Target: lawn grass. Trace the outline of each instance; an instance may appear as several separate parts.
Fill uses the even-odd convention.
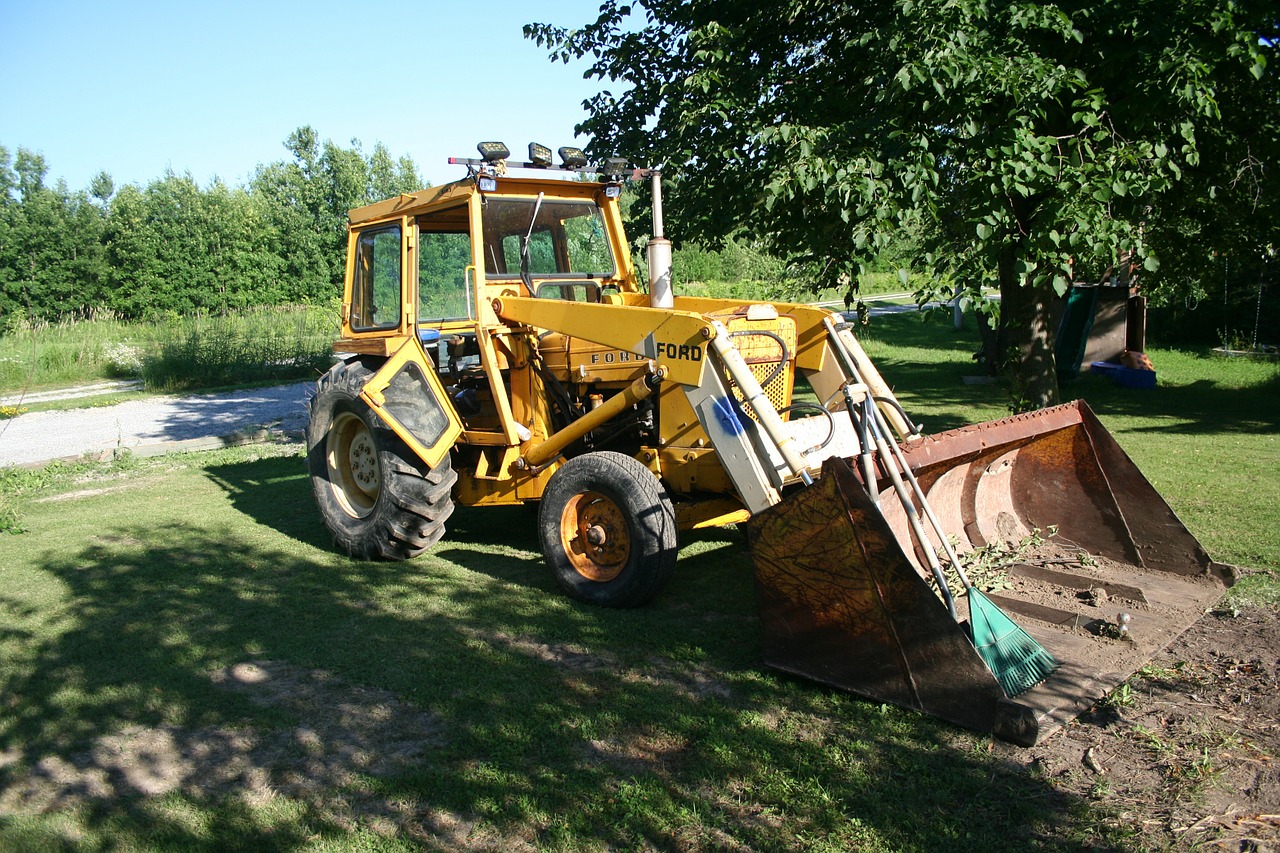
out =
[[[524,509],[458,509],[443,543],[409,564],[360,563],[335,554],[316,512],[297,449],[265,446],[97,465],[65,465],[0,474],[0,493],[15,506],[26,532],[0,539],[0,849],[134,850],[293,849],[320,850],[919,850],[1139,848],[1142,841],[1097,803],[1071,798],[1047,780],[1002,762],[987,738],[762,669],[747,549],[733,529],[686,535],[673,584],[651,606],[629,612],[579,606],[557,593],[538,552],[533,516]],[[1277,510],[1277,376],[1176,352],[1154,351],[1162,385],[1151,392],[1121,391],[1087,376],[1076,385],[1214,556],[1250,566],[1268,591],[1280,566],[1274,535]],[[889,382],[931,431],[1005,414],[1006,389],[962,384],[973,336],[906,317],[878,318],[863,339]],[[252,665],[271,676],[256,688],[230,689],[223,674]],[[271,693],[272,678],[292,689]]]
[[[980,739],[927,719],[761,671],[750,575],[741,571],[746,549],[733,530],[690,538],[671,589],[651,607],[622,613],[582,607],[556,594],[536,552],[533,527],[523,510],[458,511],[448,541],[410,565],[356,563],[331,553],[296,455],[244,450],[135,464],[122,470],[75,473],[77,497],[29,505],[27,534],[6,538],[3,577],[6,636],[0,644],[0,669],[7,706],[1,726],[0,846],[136,849],[299,847],[314,849],[405,849],[414,838],[449,848],[576,850],[659,848],[716,849],[735,842],[757,849],[951,849],[1051,831],[1075,806],[984,756]],[[343,750],[349,735],[335,721],[351,708],[280,709],[218,687],[210,674],[247,661],[276,661],[350,685],[349,706],[371,689],[399,704],[383,715],[421,714],[420,753],[398,773],[376,776]],[[232,776],[232,782],[204,784],[165,763],[228,731],[266,741],[275,731],[292,735],[278,752],[247,750],[241,777],[230,758],[186,759]],[[80,792],[45,776],[104,767],[106,789],[126,796],[74,803]],[[349,775],[317,790],[293,777],[312,763],[349,766]],[[45,801],[18,782],[33,776],[68,800],[66,808],[12,815]],[[138,731],[160,732],[159,745],[123,769],[115,763]],[[142,797],[134,787],[150,778],[157,796]],[[249,791],[254,773],[269,779],[265,790]],[[29,492],[58,491],[67,484],[48,483]]]

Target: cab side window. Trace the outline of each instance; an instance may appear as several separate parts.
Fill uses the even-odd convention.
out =
[[[420,226],[419,237],[419,323],[431,323],[445,320],[475,318],[467,286],[466,268],[471,264],[471,242],[467,233],[422,230]]]
[[[401,230],[398,224],[361,232],[357,238],[351,312],[352,329],[363,331],[394,328],[399,325],[401,313]]]

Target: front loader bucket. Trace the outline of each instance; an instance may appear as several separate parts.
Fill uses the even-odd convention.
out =
[[[1213,562],[1084,403],[1080,402],[931,436],[902,450],[953,544],[962,552],[998,541],[1017,543],[1033,531],[1057,530],[1045,553],[1006,568],[1008,588],[987,595],[1062,664],[1037,686],[1010,699],[979,657],[963,624],[968,616],[963,593],[956,597],[959,623],[951,617],[928,574],[924,557],[892,492],[881,490],[878,507],[845,460],[828,459],[817,482],[753,518],[751,528],[766,664],[877,700],[911,708],[1026,746],[1080,714],[1194,623],[1234,579],[1233,568]]]

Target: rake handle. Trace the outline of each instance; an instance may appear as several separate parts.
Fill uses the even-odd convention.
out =
[[[892,483],[902,505],[910,527],[930,563],[930,568],[954,618],[954,603],[934,551],[919,522],[918,513],[903,483],[899,468],[909,481],[924,514],[935,531],[954,569],[966,589],[971,589],[972,585],[963,570],[958,557],[947,538],[943,528],[897,443],[886,439],[890,432],[890,425],[874,399],[869,397],[866,402],[863,418],[876,445],[881,467]],[[858,359],[847,348],[847,341],[838,332],[833,322],[828,318],[825,323],[836,354],[850,377],[860,383],[864,381],[858,368]],[[868,489],[874,489],[874,485],[868,483]]]

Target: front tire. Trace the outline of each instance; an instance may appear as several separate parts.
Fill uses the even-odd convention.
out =
[[[571,597],[597,605],[619,608],[638,607],[648,602],[663,589],[673,574],[678,550],[674,509],[665,489],[652,472],[632,457],[613,452],[595,452],[570,459],[551,477],[540,503],[539,530],[544,555],[559,585]]]
[[[308,466],[315,498],[325,523],[339,548],[351,556],[363,559],[405,560],[417,556],[441,538],[454,507],[450,492],[457,478],[447,455],[435,469],[429,469],[359,397],[359,392],[374,372],[359,361],[338,364],[318,380],[315,395],[309,403],[310,417],[307,430]]]

